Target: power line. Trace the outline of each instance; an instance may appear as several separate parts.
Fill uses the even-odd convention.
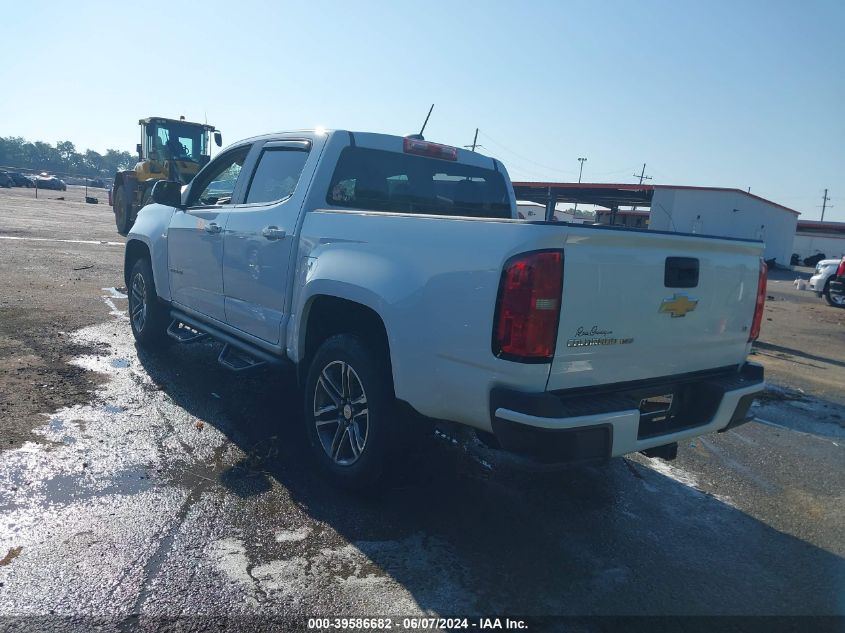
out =
[[[492,138],[489,134],[480,131],[480,135],[489,141],[511,154],[536,166],[549,171],[559,173],[570,174],[574,175],[574,172],[563,170],[557,167],[553,167],[545,165],[518,153]]]
[[[512,180],[530,180],[547,181],[559,176],[559,174],[551,175],[548,173],[539,172],[529,166],[524,165],[509,159],[502,160],[512,177]],[[526,178],[513,178],[514,173],[525,174]]]

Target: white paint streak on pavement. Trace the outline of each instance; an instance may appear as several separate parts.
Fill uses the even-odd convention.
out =
[[[69,239],[47,238],[12,236],[0,236],[0,239],[6,240],[27,241],[53,242],[62,243],[84,244],[110,246],[124,246],[123,242],[100,241],[94,240],[75,240]]]
[[[130,320],[127,314],[127,310],[121,310],[114,304],[114,299],[126,299],[128,298],[126,294],[122,293],[115,288],[114,287],[101,289],[109,294],[107,294],[102,296],[103,301],[110,309],[110,315],[122,320]]]

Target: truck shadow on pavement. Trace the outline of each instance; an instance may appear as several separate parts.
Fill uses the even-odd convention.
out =
[[[833,359],[828,357],[811,354],[805,351],[765,342],[759,341],[754,343],[755,348],[787,355],[788,356],[797,357],[845,368],[845,362]]]
[[[248,376],[232,374],[215,363],[216,348],[211,344],[198,344],[153,354],[139,349],[138,358],[152,379],[175,404],[224,435],[228,444],[209,479],[223,488],[217,521],[241,537],[253,570],[296,554],[307,559],[311,583],[327,582],[339,613],[362,615],[362,606],[394,613],[408,603],[438,614],[827,614],[844,612],[845,563],[841,557],[780,531],[724,501],[702,492],[661,462],[662,474],[637,460],[617,459],[603,466],[574,468],[555,473],[531,474],[474,460],[457,444],[432,440],[415,447],[381,494],[364,497],[338,490],[316,473],[309,462],[301,412],[301,398],[291,376],[269,371]],[[317,578],[317,559],[327,547],[344,548],[348,543],[365,565],[326,567],[324,579]],[[289,526],[304,514],[310,536],[293,549],[272,535],[273,526]],[[278,577],[262,589],[262,607],[270,612],[283,602]],[[177,485],[194,486],[197,481],[177,468],[170,474]],[[344,582],[350,578],[362,583],[354,596]]]

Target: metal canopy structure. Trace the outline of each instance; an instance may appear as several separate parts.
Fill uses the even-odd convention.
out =
[[[556,203],[565,202],[596,205],[607,208],[615,212],[621,207],[636,206],[650,206],[654,191],[654,185],[587,183],[517,182],[513,182],[513,186],[516,199],[543,204],[546,208],[546,220],[552,219]]]

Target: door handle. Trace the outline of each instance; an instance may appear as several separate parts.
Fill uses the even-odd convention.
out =
[[[214,222],[210,222],[205,225],[204,228],[205,231],[212,234],[217,234],[221,232],[222,228],[220,225]]]
[[[286,231],[275,226],[268,226],[263,228],[261,232],[262,236],[269,240],[276,240],[283,239],[286,235]]]

